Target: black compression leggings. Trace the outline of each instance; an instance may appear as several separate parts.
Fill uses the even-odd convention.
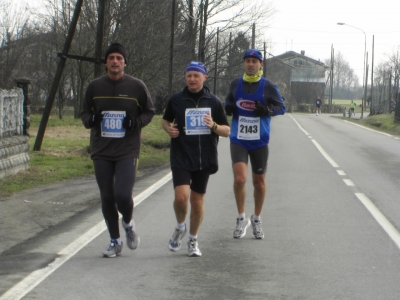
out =
[[[129,223],[132,219],[134,205],[133,204],[132,194],[135,180],[136,168],[136,161],[138,160],[132,158],[119,161],[93,160],[96,179],[99,187],[102,204],[102,212],[110,234],[111,239],[116,239],[120,237],[119,230],[119,218],[118,211],[120,212],[125,223]]]

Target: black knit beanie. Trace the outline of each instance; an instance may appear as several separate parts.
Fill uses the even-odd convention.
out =
[[[127,54],[125,49],[121,44],[117,43],[113,43],[106,49],[105,54],[105,61],[107,61],[107,58],[109,54],[114,53],[119,53],[123,56],[125,60],[125,64],[127,64]]]

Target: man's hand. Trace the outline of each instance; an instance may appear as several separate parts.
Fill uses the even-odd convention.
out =
[[[254,111],[255,116],[259,117],[262,116],[272,116],[274,112],[273,109],[272,105],[269,107],[265,105],[263,105],[258,101],[256,101],[255,104],[256,107]]]
[[[235,105],[233,104],[227,104],[226,103],[225,108],[226,115],[231,116],[232,116],[235,110]]]
[[[102,122],[104,115],[101,113],[93,113],[89,121],[89,125],[92,127],[96,126]]]
[[[130,130],[135,130],[137,126],[136,120],[130,115],[128,114],[127,113],[124,119],[122,124],[123,128]]]
[[[179,136],[179,129],[177,127],[178,125],[177,124],[173,124],[171,123],[167,130],[167,132],[171,138],[175,138]]]

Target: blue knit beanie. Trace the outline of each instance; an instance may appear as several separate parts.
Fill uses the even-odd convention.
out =
[[[251,57],[254,58],[259,59],[262,63],[263,59],[262,55],[260,51],[255,49],[250,49],[246,51],[244,55],[244,59]]]
[[[191,71],[195,71],[203,73],[205,75],[207,75],[207,70],[203,63],[199,62],[197,62],[193,61],[189,63],[186,68],[186,72]]]

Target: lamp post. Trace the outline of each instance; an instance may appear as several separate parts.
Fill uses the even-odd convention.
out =
[[[366,75],[365,73],[366,71],[366,33],[361,29],[357,27],[342,22],[338,22],[337,25],[345,25],[354,28],[363,32],[364,34],[365,39],[364,48],[364,61],[363,80],[363,86],[365,90],[364,91],[364,98],[366,98],[367,92],[367,84],[365,79]],[[364,102],[368,99],[364,99],[362,102],[361,118],[363,118]]]

